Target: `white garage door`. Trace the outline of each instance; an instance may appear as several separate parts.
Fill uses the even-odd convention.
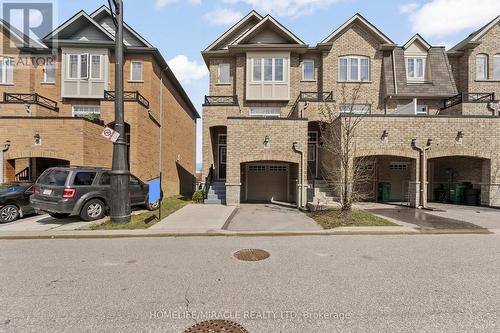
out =
[[[281,201],[285,202],[288,201],[288,182],[289,174],[288,165],[278,164],[251,164],[247,166],[246,197],[248,201]]]

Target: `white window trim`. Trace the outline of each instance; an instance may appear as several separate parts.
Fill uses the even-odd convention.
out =
[[[478,81],[484,81],[488,80],[489,74],[489,58],[487,54],[482,53],[475,56],[475,80]],[[482,78],[479,78],[477,68],[478,68],[477,64],[477,60],[482,57],[485,61],[484,62],[484,75],[486,75]]]
[[[135,82],[140,83],[144,82],[143,80],[144,76],[143,71],[144,67],[143,66],[143,62],[141,61],[137,61],[131,61],[130,66],[130,78],[129,82]],[[141,68],[141,78],[139,79],[134,79],[133,76],[133,65],[135,64],[140,64]]]
[[[425,56],[407,56],[409,57],[405,57],[405,61],[406,75],[408,81],[417,82],[421,82],[425,81],[426,75],[427,57]],[[422,63],[423,69],[422,73],[423,75],[422,77],[416,76],[417,73],[417,68],[416,63],[417,65],[417,59],[422,59]],[[408,65],[408,60],[412,60],[414,64],[414,74],[415,76],[411,77],[409,76]]]
[[[90,55],[90,66],[89,64],[90,72],[89,79],[91,80],[98,81],[102,81],[103,79],[104,64],[103,63],[103,56],[101,55]],[[94,78],[92,77],[93,69],[93,63],[92,58],[94,58],[95,57],[99,57],[99,76],[98,78]]]
[[[44,81],[41,83],[46,84],[55,84],[57,79],[57,68],[56,63],[52,62],[54,63],[50,63],[50,65],[55,65],[54,66],[54,80],[52,81],[48,81],[47,78],[47,65],[49,65],[48,63],[45,64],[44,69]]]
[[[315,61],[311,59],[305,59],[304,61],[303,59],[302,70],[302,79],[303,81],[312,82],[316,81],[315,65]],[[306,78],[305,65],[307,63],[312,63],[312,79],[310,79]]]
[[[102,113],[102,109],[100,105],[73,105],[72,108],[72,117],[78,117],[76,116],[75,115],[75,108],[94,108],[99,109],[99,112],[90,112],[87,114],[101,115]]]
[[[266,84],[279,83],[284,83],[287,81],[286,76],[287,78],[287,73],[286,69],[288,64],[287,63],[287,59],[284,57],[264,57],[260,58],[252,58],[251,65],[251,83],[262,83]],[[272,59],[272,80],[265,80],[265,68],[264,64],[266,59]],[[282,66],[283,74],[282,72],[283,80],[276,80],[276,59],[281,59],[283,62],[283,68]],[[254,73],[255,66],[256,60],[260,60],[260,70],[261,76],[260,80],[255,80]]]
[[[366,56],[357,55],[354,55],[350,56],[340,56],[338,60],[338,82],[370,82],[371,80],[371,61],[370,57]],[[358,61],[358,75],[359,79],[355,80],[351,79],[351,59],[357,59]],[[361,59],[367,59],[368,61],[368,78],[365,80],[361,80]],[[347,59],[347,72],[346,79],[341,79],[340,63],[342,59]]]
[[[81,81],[85,81],[94,80],[90,78],[90,70],[91,64],[90,60],[92,55],[88,53],[74,54],[76,53],[69,53],[65,56],[67,56],[66,62],[67,66],[66,73],[66,80]],[[71,58],[72,56],[76,56],[78,60],[77,61],[77,75],[76,77],[72,77],[70,76],[71,72]],[[87,56],[87,72],[85,76],[82,76],[82,56]],[[102,58],[101,61],[102,63]]]
[[[2,75],[0,78],[0,85],[13,85],[14,83],[14,67],[12,64],[13,59],[9,57],[5,57],[4,56],[0,57],[0,59],[1,63],[2,61],[3,72],[2,70]],[[12,72],[12,80],[11,82],[7,80],[8,76],[8,69],[9,67]],[[9,66],[4,66],[6,60],[9,60]]]
[[[217,69],[217,84],[226,85],[231,84],[231,67],[229,63],[219,63]],[[221,81],[221,68],[227,66],[229,71],[228,80],[229,81],[225,82]]]
[[[250,116],[253,117],[277,118],[281,117],[281,109],[276,107],[251,107],[249,113]],[[263,110],[267,110],[271,111],[272,110],[277,112],[266,112]]]
[[[500,80],[500,53],[498,53],[493,55],[493,80],[498,81]],[[499,72],[498,76],[494,74],[498,71]],[[496,64],[495,62],[496,60]]]

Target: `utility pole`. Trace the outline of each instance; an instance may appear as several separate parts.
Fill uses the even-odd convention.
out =
[[[129,181],[130,174],[127,159],[127,147],[124,118],[124,101],[123,97],[124,85],[124,76],[123,69],[124,65],[123,22],[123,0],[108,0],[109,5],[112,12],[111,2],[113,2],[114,8],[113,20],[116,26],[115,43],[115,130],[120,134],[118,139],[113,146],[113,156],[111,176],[110,213],[111,221],[117,223],[126,223],[130,222],[131,209],[130,208]]]

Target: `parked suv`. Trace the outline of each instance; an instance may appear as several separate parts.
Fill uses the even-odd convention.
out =
[[[37,210],[49,213],[52,217],[59,218],[64,218],[73,215],[79,215],[84,221],[91,221],[101,219],[107,214],[111,195],[110,190],[110,179],[109,170],[94,168],[87,168],[75,167],[65,168],[57,167],[48,169],[39,177],[34,186],[34,192],[31,198],[31,205]],[[145,206],[150,210],[156,210],[159,206],[159,201],[152,204],[148,203],[149,186],[141,181],[136,176],[130,175],[129,187],[131,206]]]
[[[30,206],[30,197],[32,194],[32,184],[28,183],[14,183],[0,186],[0,224],[5,223],[13,222],[22,217],[35,213],[34,209]]]

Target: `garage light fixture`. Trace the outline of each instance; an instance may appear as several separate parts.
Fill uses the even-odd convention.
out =
[[[381,140],[383,143],[387,143],[389,137],[389,133],[388,130],[384,130],[382,136],[381,135]]]
[[[456,140],[458,144],[462,144],[463,143],[464,133],[463,131],[458,131],[456,138]]]
[[[40,134],[37,132],[34,136],[34,144],[37,145],[41,145],[42,143]]]
[[[264,140],[264,147],[267,147],[265,148],[269,147],[270,142],[270,138],[267,134]]]

